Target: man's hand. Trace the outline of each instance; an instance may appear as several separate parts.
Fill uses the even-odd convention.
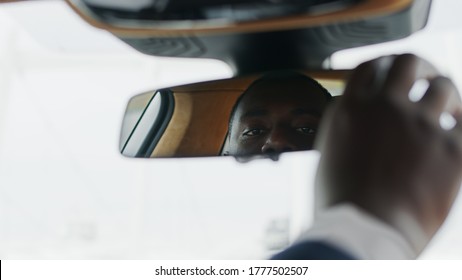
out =
[[[462,178],[462,107],[456,87],[450,80],[442,76],[427,62],[413,55],[400,55],[380,58],[360,65],[353,73],[346,88],[343,98],[325,115],[318,140],[321,159],[317,176],[317,200],[321,208],[344,202],[353,203],[400,231],[420,253],[445,220],[459,189]],[[429,87],[421,100],[413,103],[409,98],[409,92],[418,79],[425,79],[429,81]],[[457,122],[454,128],[446,130],[441,127],[439,120],[443,112],[449,112]]]

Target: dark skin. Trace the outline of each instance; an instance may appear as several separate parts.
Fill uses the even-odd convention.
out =
[[[317,174],[317,202],[320,209],[346,202],[353,203],[399,231],[405,236],[417,252],[421,252],[445,220],[459,190],[462,179],[462,107],[457,89],[449,79],[441,76],[436,69],[427,62],[413,55],[407,55],[384,57],[365,63],[356,68],[352,75],[341,100],[326,112],[317,142],[322,155]],[[430,85],[420,102],[409,101],[408,93],[416,80],[427,79]],[[456,121],[455,128],[443,129],[439,122],[439,117],[444,112],[451,114]]]
[[[276,154],[289,151],[309,150],[313,148],[314,140],[322,114],[329,101],[323,92],[318,88],[301,79],[295,79],[282,82],[267,82],[256,85],[248,90],[237,106],[230,125],[229,138],[229,149],[224,153],[239,156],[245,156],[267,154]]]

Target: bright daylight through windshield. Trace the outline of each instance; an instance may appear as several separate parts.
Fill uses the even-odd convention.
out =
[[[265,160],[241,164],[230,158],[148,160],[123,158],[118,152],[120,126],[126,103],[133,95],[166,86],[230,77],[232,71],[222,62],[207,60],[154,58],[138,53],[106,32],[95,29],[83,21],[61,1],[32,1],[25,3],[1,4],[0,12],[0,258],[97,258],[116,259],[265,258],[295,239],[312,221],[312,182],[319,154],[314,151],[284,155],[278,163]],[[385,44],[340,52],[332,58],[333,68],[351,68],[363,61],[385,54],[412,52],[430,60],[462,88],[462,25],[456,12],[462,10],[461,1],[435,0],[428,27],[411,38]],[[460,196],[451,215],[422,258],[462,258],[462,203]]]

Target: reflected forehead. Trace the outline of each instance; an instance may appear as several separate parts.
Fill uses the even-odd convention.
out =
[[[278,86],[272,87],[266,85],[250,89],[240,101],[237,105],[235,113],[239,118],[243,117],[260,116],[267,115],[275,111],[281,111],[289,112],[296,115],[307,114],[316,115],[320,116],[326,105],[328,100],[324,93],[319,88],[313,87],[294,87],[294,85],[284,87]]]
[[[264,116],[269,114],[269,110],[268,109],[258,108],[260,109],[256,108],[258,109],[249,110],[244,112],[243,113],[240,118],[241,120],[247,118],[255,117]]]
[[[307,100],[307,101],[326,100],[326,96],[322,89],[305,80],[294,79],[296,80],[274,81],[266,81],[258,83],[247,90],[242,100],[243,101],[249,101],[256,102],[261,101],[276,100],[288,102],[294,100],[294,101]]]
[[[289,114],[294,116],[311,115],[320,116],[320,112],[314,111],[310,109],[312,108],[306,108],[298,107],[288,108],[285,106],[282,107],[286,107],[284,111]],[[241,120],[247,118],[257,117],[262,116],[270,115],[272,111],[271,108],[260,108],[258,109],[250,110],[243,113],[240,117]]]

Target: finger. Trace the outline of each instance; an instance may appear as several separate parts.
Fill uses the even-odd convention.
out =
[[[454,156],[460,158],[462,154],[462,107],[459,107],[456,112],[455,111],[452,115],[456,122],[455,126],[449,131],[448,132],[446,146],[448,150],[449,153]]]
[[[382,57],[363,63],[356,67],[351,76],[346,87],[343,95],[345,96],[344,98],[348,100],[353,99],[359,100],[366,97],[371,96],[371,92],[376,84],[377,77],[381,71],[386,61],[393,61],[392,55],[387,57]]]
[[[325,151],[325,147],[329,146],[328,141],[332,141],[329,136],[331,133],[332,128],[334,124],[342,126],[341,123],[335,121],[336,117],[334,116],[337,114],[342,113],[339,108],[341,104],[337,103],[333,103],[326,109],[323,115],[316,137],[315,136],[314,150],[321,151]],[[340,118],[340,120],[344,119],[346,118]]]
[[[439,118],[444,111],[448,112],[452,114],[461,106],[461,102],[459,94],[456,87],[451,80],[445,77],[439,76],[430,81],[429,86],[422,99],[417,103],[431,113],[435,118]]]
[[[456,122],[456,123],[453,129],[451,130],[452,134],[456,134],[459,139],[462,140],[462,106],[460,106],[455,109],[453,109],[453,111],[451,114],[455,120]]]
[[[383,87],[382,94],[385,94],[401,98],[408,100],[408,94],[416,80],[422,79],[426,79],[430,80],[439,75],[439,72],[428,62],[412,54],[405,54],[396,57],[387,74]]]

